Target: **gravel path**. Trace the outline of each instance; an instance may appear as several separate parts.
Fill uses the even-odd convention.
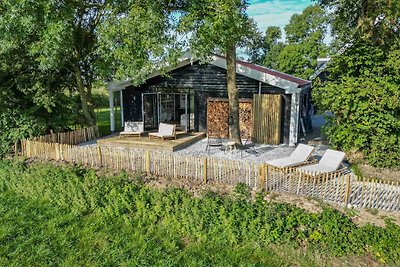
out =
[[[219,158],[261,163],[271,159],[275,159],[288,156],[294,151],[294,148],[290,147],[287,145],[264,145],[258,144],[252,149],[241,151],[237,150],[229,151],[230,150],[225,151],[217,147],[211,147],[210,151],[206,151],[207,143],[207,138],[197,142],[184,149],[174,152],[175,153],[180,155],[197,156],[207,156]],[[314,155],[318,159],[328,148],[328,146],[317,146]],[[225,144],[228,140],[223,141]]]

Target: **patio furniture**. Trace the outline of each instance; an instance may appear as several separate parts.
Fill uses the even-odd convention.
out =
[[[176,126],[177,125],[173,124],[160,123],[159,126],[158,132],[156,133],[149,133],[149,139],[154,138],[161,138],[162,140],[169,139],[175,139],[176,141]]]
[[[248,135],[243,144],[243,148],[245,152],[259,156],[260,154],[260,152],[256,150],[255,146],[256,142],[256,140],[253,136],[249,135]]]
[[[236,150],[236,144],[237,146],[236,142],[232,141],[228,141],[225,145],[225,151],[229,150],[231,153],[235,150]]]
[[[344,152],[328,149],[317,164],[313,164],[304,166],[297,168],[299,171],[317,175],[326,173],[330,173],[338,171],[345,157],[345,153]]]
[[[137,136],[140,138],[141,136],[144,132],[144,123],[142,122],[140,122],[126,121],[124,125],[124,131],[122,132],[120,132],[120,138],[124,136]]]
[[[266,161],[267,164],[274,166],[283,168],[286,167],[293,167],[305,164],[310,158],[311,154],[314,150],[314,147],[312,146],[307,145],[303,144],[299,144],[289,157],[286,157],[273,160]]]
[[[210,155],[210,151],[212,147],[219,147],[221,150],[223,147],[222,138],[219,136],[213,136],[207,135],[207,143],[206,150]]]

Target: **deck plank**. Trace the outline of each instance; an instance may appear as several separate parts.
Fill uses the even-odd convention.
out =
[[[151,139],[147,136],[137,137],[128,137],[126,136],[121,138],[117,135],[100,139],[97,140],[98,145],[104,146],[119,147],[136,147],[136,148],[152,150],[173,152],[184,148],[206,137],[204,132],[195,132],[193,133],[177,133],[177,140],[171,140]]]

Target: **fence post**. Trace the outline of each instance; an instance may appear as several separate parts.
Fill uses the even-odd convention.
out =
[[[57,161],[61,160],[60,159],[59,144],[57,143],[55,143],[55,160]]]
[[[146,171],[148,176],[151,175],[151,168],[150,155],[150,151],[147,150],[145,154],[146,164]]]
[[[349,207],[348,206],[349,201],[350,187],[350,175],[347,175],[346,179],[347,177],[346,189],[344,198],[345,197],[344,201],[345,199],[345,208]]]
[[[300,172],[299,175],[298,185],[297,189],[297,193],[295,194],[299,195],[300,193],[300,189],[302,185],[302,172]]]
[[[98,162],[98,167],[102,167],[102,151],[100,146],[97,146]]]
[[[14,154],[15,152],[14,156],[17,157],[19,156],[18,144],[18,140],[17,140],[14,145]]]
[[[270,177],[270,165],[266,164],[265,167],[265,171],[264,169],[265,173],[265,191],[268,191],[268,184]]]
[[[207,184],[207,158],[204,158],[203,161],[203,183],[206,184]]]
[[[259,171],[259,177],[260,191],[264,191],[265,189],[265,164],[260,164],[259,167],[260,168]]]

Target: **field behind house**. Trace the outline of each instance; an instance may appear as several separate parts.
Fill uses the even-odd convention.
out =
[[[155,178],[138,176],[130,177],[124,173],[109,175],[99,175],[93,170],[39,163],[29,164],[17,161],[0,161],[0,266],[43,266],[53,265],[76,266],[96,266],[111,265],[134,266],[316,266],[370,266],[385,262],[394,265],[400,263],[400,228],[390,222],[383,228],[370,225],[358,227],[346,216],[328,207],[319,213],[310,213],[290,205],[266,202],[261,194],[252,200],[246,186],[237,186],[234,193],[224,197],[208,191],[196,197],[181,189],[175,188],[159,189],[149,186],[148,182]]]

